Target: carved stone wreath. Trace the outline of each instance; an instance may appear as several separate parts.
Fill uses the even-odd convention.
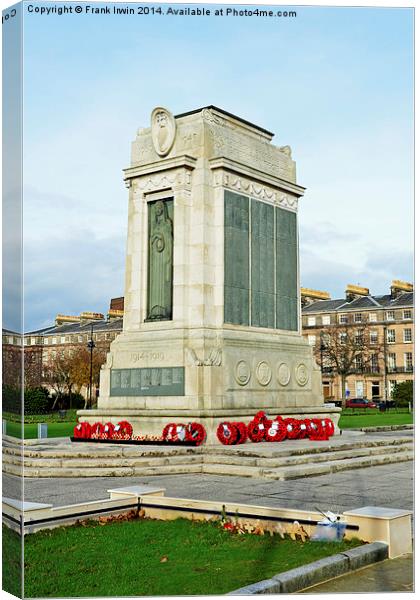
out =
[[[305,364],[301,363],[295,367],[295,377],[298,384],[298,385],[302,386],[306,385],[309,379],[309,373],[307,368]]]
[[[256,368],[256,376],[259,383],[263,386],[268,385],[271,380],[272,376],[272,370],[269,364],[265,361],[261,361]]]
[[[291,375],[290,369],[286,363],[281,363],[278,365],[277,372],[277,379],[280,385],[285,386],[289,383]]]
[[[235,379],[239,385],[244,386],[249,382],[251,375],[251,370],[249,365],[245,360],[240,360],[237,364],[235,370]]]

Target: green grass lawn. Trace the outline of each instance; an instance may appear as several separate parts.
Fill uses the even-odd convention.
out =
[[[2,554],[3,558],[2,565],[2,589],[15,596],[21,597],[22,595],[21,587],[22,571],[22,550],[21,537],[16,533],[12,531],[3,525],[2,546]]]
[[[342,429],[378,426],[413,424],[413,413],[405,412],[398,412],[392,409],[383,413],[372,409],[368,409],[364,412],[359,411],[351,412],[351,409],[347,409],[340,415],[339,426]]]
[[[64,437],[73,435],[73,432],[76,421],[72,422],[54,422],[48,424],[48,437]],[[18,438],[22,438],[22,428],[20,423],[16,422],[7,421],[6,428],[6,434]],[[34,439],[38,437],[38,424],[24,424],[24,439]]]
[[[268,578],[276,574],[361,544],[356,540],[334,543],[293,541],[289,538],[282,539],[278,536],[234,535],[221,529],[216,523],[195,522],[180,519],[173,521],[138,520],[101,525],[91,522],[85,527],[78,525],[40,532],[25,536],[25,596],[30,597],[123,596],[223,594],[248,584]],[[7,530],[7,536],[17,535]]]

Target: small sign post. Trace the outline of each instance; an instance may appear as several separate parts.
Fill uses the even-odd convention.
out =
[[[45,438],[49,437],[48,436],[48,424],[46,423],[38,423],[38,439]]]

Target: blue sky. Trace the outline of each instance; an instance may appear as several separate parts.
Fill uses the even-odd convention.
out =
[[[412,280],[413,228],[413,16],[411,9],[297,7],[297,19],[145,16],[49,16],[25,15],[25,151],[25,329],[33,329],[51,323],[58,312],[76,314],[84,309],[106,312],[111,297],[123,295],[127,200],[121,170],[129,165],[130,144],[139,126],[148,126],[152,107],[162,104],[175,114],[212,103],[275,132],[274,144],[291,146],[297,163],[298,183],[308,188],[300,204],[301,285],[330,291],[333,297],[341,297],[346,283],[359,283],[377,294],[386,293],[392,278]]]

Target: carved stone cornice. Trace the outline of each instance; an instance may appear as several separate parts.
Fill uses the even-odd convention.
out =
[[[127,180],[148,175],[152,176],[154,174],[172,170],[182,168],[192,171],[195,167],[197,159],[187,155],[182,155],[177,157],[164,159],[160,159],[151,163],[139,166],[133,166],[123,170],[124,174],[124,180]]]
[[[298,203],[298,198],[294,195],[280,191],[270,186],[263,185],[248,178],[232,174],[222,170],[217,170],[214,174],[214,185],[222,187],[266,202],[297,213]]]
[[[250,193],[249,189],[251,185],[256,189],[261,188],[260,194],[266,194],[266,199],[271,199],[272,195],[278,191],[285,192],[289,192],[297,198],[303,196],[305,188],[293,183],[268,174],[255,168],[249,167],[225,157],[217,157],[219,158],[210,159],[209,163],[210,169],[216,173],[218,170],[224,172],[225,175],[232,175],[237,177],[229,177],[225,178],[227,184],[218,182],[218,185],[223,185],[227,187],[235,181],[234,188]]]

